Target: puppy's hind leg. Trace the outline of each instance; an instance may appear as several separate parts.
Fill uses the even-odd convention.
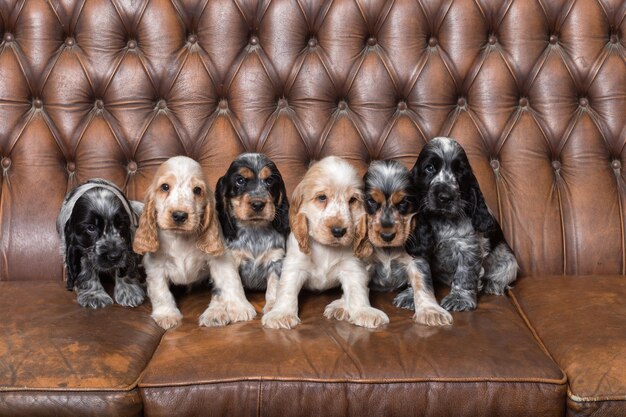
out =
[[[493,251],[488,254],[483,263],[485,273],[482,279],[483,285],[483,292],[487,294],[503,295],[513,281],[515,281],[519,267],[514,255],[507,244],[501,243],[495,247]]]

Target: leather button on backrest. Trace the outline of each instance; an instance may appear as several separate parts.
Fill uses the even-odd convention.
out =
[[[94,104],[97,109],[102,110],[104,108],[104,104],[102,100],[101,99],[97,99]]]
[[[405,101],[403,100],[402,100],[398,102],[397,106],[398,110],[403,111],[407,109],[407,105]]]
[[[5,33],[4,36],[4,41],[7,42],[13,42],[14,40],[14,36],[10,33]]]
[[[249,41],[251,45],[255,46],[259,44],[259,40],[257,36],[252,36]]]
[[[75,162],[68,162],[67,165],[67,170],[71,173],[72,173],[76,170],[76,166]]]
[[[339,110],[346,110],[347,108],[347,104],[344,100],[340,100],[342,101],[339,101],[338,106]]]
[[[43,103],[41,99],[37,98],[33,100],[33,106],[38,109],[42,108],[43,107]]]
[[[127,44],[127,47],[130,49],[135,49],[137,46],[137,42],[134,40],[129,40]]]
[[[197,36],[193,34],[192,34],[190,35],[189,35],[187,40],[188,40],[189,43],[193,44],[197,42]]]
[[[495,45],[497,41],[497,39],[495,35],[490,35],[488,39],[489,44],[491,45]]]
[[[313,38],[310,38],[308,42],[308,46],[312,48],[316,47],[318,43],[317,39],[312,37]]]
[[[130,161],[128,164],[128,170],[132,173],[134,173],[138,168],[138,166],[136,162],[134,161]]]
[[[554,160],[556,161],[552,161],[551,165],[554,170],[557,171],[561,169],[561,163],[562,162]]]
[[[588,99],[583,97],[579,99],[579,104],[581,107],[585,107],[588,106]]]
[[[1,161],[1,164],[4,169],[8,169],[11,165],[11,159],[7,157],[3,157]]]
[[[68,37],[65,41],[66,46],[71,47],[75,45],[75,39],[72,37]]]
[[[465,107],[467,103],[466,99],[464,97],[460,97],[457,101],[457,105],[460,107]]]
[[[554,34],[550,36],[549,40],[550,44],[554,44],[553,45],[557,43],[558,41],[558,37]]]
[[[434,47],[437,46],[438,42],[436,38],[432,37],[431,37],[428,42],[428,43],[430,47]]]
[[[375,37],[371,37],[367,40],[367,44],[370,46],[375,46],[377,43],[377,41]]]
[[[522,107],[527,107],[528,105],[528,99],[524,97],[521,97],[519,101],[519,106]]]
[[[225,110],[228,108],[228,103],[226,99],[221,99],[218,105],[220,109]]]

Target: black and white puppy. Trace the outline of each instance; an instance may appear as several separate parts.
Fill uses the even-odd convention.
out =
[[[421,273],[425,268],[419,263],[426,262],[423,258],[414,258],[407,253],[404,246],[411,233],[413,220],[417,207],[415,187],[409,170],[399,162],[391,160],[371,163],[364,177],[365,189],[365,207],[367,214],[367,230],[368,240],[373,246],[373,252],[366,260],[368,272],[370,276],[370,289],[384,291],[404,290],[393,300],[396,306],[415,310],[414,321],[422,324],[435,326],[452,324],[452,316],[437,303],[430,275]]]
[[[112,183],[102,179],[93,179],[79,186],[67,194],[62,205],[56,224],[61,241],[61,250],[66,271],[66,283],[68,290],[76,290],[78,303],[83,307],[100,308],[112,304],[113,300],[102,286],[101,277],[113,276],[115,280],[114,297],[118,304],[128,307],[136,307],[144,303],[145,293],[139,281],[138,259],[132,250],[133,237],[143,205],[142,203],[128,200],[119,188]]]
[[[477,305],[477,294],[481,289],[484,293],[501,295],[516,278],[518,267],[514,254],[505,240],[502,230],[488,208],[463,148],[455,140],[445,137],[437,137],[428,142],[421,151],[412,172],[416,186],[418,201],[418,213],[414,230],[407,244],[407,250],[412,256],[429,260],[433,276],[451,287],[451,291],[442,301],[442,306],[449,311],[462,311],[475,309]],[[431,274],[425,263],[422,274]]]
[[[216,206],[227,247],[233,254],[244,288],[252,290],[266,290],[266,303],[263,312],[269,312],[274,305],[278,283],[285,254],[285,243],[290,230],[288,217],[289,205],[282,176],[276,166],[267,156],[257,153],[244,153],[237,157],[231,164],[224,176],[219,179],[216,188]]]

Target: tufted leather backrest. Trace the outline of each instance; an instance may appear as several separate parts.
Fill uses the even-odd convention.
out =
[[[351,159],[362,171],[372,159],[397,158],[411,167],[424,142],[437,135],[452,135],[465,146],[490,208],[496,214],[520,261],[524,274],[625,274],[626,53],[626,3],[621,0],[377,0],[276,0],[272,1],[218,0],[8,0],[0,3],[0,153],[2,170],[0,204],[0,280],[61,279],[61,266],[54,220],[65,192],[91,177],[106,177],[124,188],[130,198],[141,199],[159,163],[171,156],[183,153],[199,160],[214,184],[233,158],[242,151],[263,151],[277,163],[291,192],[311,161],[333,153]]]

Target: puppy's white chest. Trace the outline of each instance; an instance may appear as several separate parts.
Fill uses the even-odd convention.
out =
[[[208,256],[199,250],[196,246],[195,241],[188,239],[175,237],[167,242],[167,248],[163,246],[163,254],[166,258],[164,264],[167,276],[172,283],[179,284],[189,284],[204,278],[208,275]]]
[[[340,285],[339,274],[341,273],[340,269],[342,263],[349,259],[351,260],[353,256],[350,248],[330,248],[321,246],[312,248],[313,252],[311,258],[316,261],[311,263],[309,269],[310,273],[309,277],[304,286],[308,289],[321,291],[336,287]]]

